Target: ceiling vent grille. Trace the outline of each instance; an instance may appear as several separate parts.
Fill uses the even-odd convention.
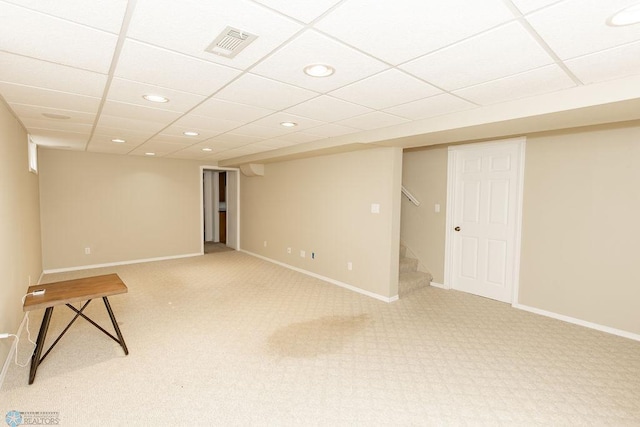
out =
[[[254,35],[232,27],[226,27],[224,31],[219,35],[216,38],[205,50],[206,51],[218,55],[230,58],[234,57],[259,36]]]

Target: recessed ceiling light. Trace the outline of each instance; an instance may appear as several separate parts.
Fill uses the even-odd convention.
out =
[[[202,148],[202,151],[209,152],[213,151],[212,150],[212,148],[211,148],[205,147],[207,148]]]
[[[329,65],[321,64],[312,64],[304,67],[304,72],[308,75],[314,77],[327,77],[335,73],[335,69]]]
[[[148,156],[154,156],[157,154],[153,152],[146,152],[145,155]]]
[[[145,94],[147,95],[143,95],[143,98],[151,102],[161,103],[165,103],[169,101],[169,99],[163,96],[159,95],[149,94]]]
[[[293,122],[281,122],[280,125],[284,127],[294,127],[298,125],[297,123]]]
[[[110,140],[115,143],[125,143],[126,141],[126,140],[118,138]]]
[[[607,24],[611,26],[625,26],[640,23],[640,4],[636,4],[636,5],[623,9],[619,11],[612,16],[607,20]]]
[[[57,119],[61,120],[70,119],[71,117],[66,115],[51,113],[42,113],[43,116],[52,119]]]
[[[198,132],[192,131],[186,131],[182,133],[186,136],[198,136],[199,134]]]

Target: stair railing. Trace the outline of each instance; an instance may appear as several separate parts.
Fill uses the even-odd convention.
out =
[[[420,201],[408,190],[403,186],[401,186],[401,190],[403,195],[407,197],[415,206],[419,206],[420,205]]]

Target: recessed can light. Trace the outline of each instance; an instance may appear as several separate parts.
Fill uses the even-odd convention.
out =
[[[70,119],[71,117],[66,115],[51,113],[42,113],[43,116],[48,118],[53,119],[63,120]]]
[[[198,136],[199,134],[198,132],[192,131],[187,131],[183,132],[183,135],[188,136]]]
[[[118,138],[110,140],[115,143],[125,143],[126,141],[126,140]]]
[[[329,65],[321,64],[312,64],[304,67],[304,72],[308,75],[314,77],[327,77],[335,73],[335,69]]]
[[[284,127],[294,127],[298,125],[297,123],[293,122],[281,122],[280,125]]]
[[[154,156],[157,154],[153,152],[146,152],[145,155],[148,156]]]
[[[640,23],[640,4],[636,4],[636,5],[623,9],[619,11],[613,15],[607,20],[607,24],[611,26],[625,26]]]
[[[212,148],[211,148],[205,147],[207,148],[202,148],[202,151],[209,152],[213,151],[212,150]]]
[[[143,95],[143,98],[151,102],[161,103],[165,103],[169,101],[169,99],[165,97],[160,95],[150,94],[145,94],[147,95]]]

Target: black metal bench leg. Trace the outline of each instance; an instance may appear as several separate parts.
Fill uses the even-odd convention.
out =
[[[29,384],[33,384],[37,370],[40,363],[41,359],[40,357],[44,346],[47,332],[53,311],[53,307],[46,308],[44,316],[42,320],[41,325],[36,343],[36,347],[32,356],[31,363],[29,380]]]
[[[109,303],[107,297],[103,297],[103,300],[106,308],[108,312],[112,323],[119,340],[120,343],[126,355],[129,353],[123,337],[113,312]]]

